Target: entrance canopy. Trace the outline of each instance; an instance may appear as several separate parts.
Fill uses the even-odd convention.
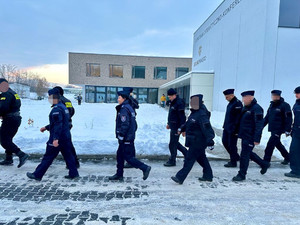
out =
[[[171,88],[174,88],[177,92],[180,97],[184,99],[188,107],[189,103],[189,100],[190,96],[197,94],[203,94],[204,96],[204,103],[208,109],[208,110],[212,110],[213,95],[214,73],[215,72],[194,72],[192,71],[159,87],[159,103],[160,101],[160,96],[164,93],[167,97],[167,90]]]

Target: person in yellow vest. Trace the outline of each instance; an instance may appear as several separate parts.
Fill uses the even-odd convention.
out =
[[[166,102],[166,96],[163,94],[160,99],[162,107],[165,108]]]
[[[21,118],[20,114],[21,100],[18,94],[11,89],[10,90],[8,82],[5,78],[0,78],[0,118],[2,122],[0,130],[0,139],[1,145],[5,150],[6,156],[4,160],[0,162],[0,165],[7,166],[13,164],[13,154],[15,154],[19,157],[19,161],[18,168],[24,165],[26,161],[29,157],[29,155],[20,150],[20,149],[17,145],[13,143],[13,139],[17,132],[21,124]]]

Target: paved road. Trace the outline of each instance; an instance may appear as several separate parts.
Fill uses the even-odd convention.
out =
[[[63,161],[57,161],[52,165],[44,178],[41,182],[28,180],[24,174],[28,171],[32,172],[37,165],[37,161],[30,161],[19,170],[14,166],[0,168],[0,224],[115,224],[233,224],[300,224],[300,211],[299,207],[300,197],[300,181],[284,177],[283,173],[289,171],[288,167],[277,162],[273,164],[266,175],[261,175],[256,164],[251,162],[247,181],[240,183],[235,183],[230,180],[237,172],[237,168],[227,169],[223,168],[224,161],[211,161],[214,172],[214,181],[210,183],[201,183],[197,179],[201,174],[201,167],[196,164],[186,181],[183,185],[177,185],[170,179],[182,166],[181,160],[175,168],[164,168],[159,161],[147,161],[153,168],[148,181],[143,181],[141,172],[134,169],[127,169],[125,173],[126,179],[122,182],[109,182],[107,176],[115,174],[115,161],[109,160],[107,161],[82,163],[80,171],[81,178],[76,181],[69,181],[62,178],[67,172]]]

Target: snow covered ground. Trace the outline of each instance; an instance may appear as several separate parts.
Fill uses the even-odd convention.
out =
[[[247,180],[241,183],[237,183],[230,181],[237,172],[238,168],[223,168],[224,161],[210,161],[215,175],[212,183],[200,182],[196,179],[202,175],[202,168],[196,164],[183,185],[176,184],[170,179],[182,166],[182,160],[179,160],[177,167],[167,168],[163,166],[161,161],[145,161],[153,167],[148,180],[143,181],[141,171],[133,169],[125,169],[125,182],[109,182],[106,177],[115,173],[115,161],[83,162],[79,171],[81,178],[77,181],[69,181],[62,178],[66,174],[65,165],[62,161],[56,161],[49,169],[41,182],[28,180],[25,173],[34,170],[39,162],[29,160],[20,170],[16,166],[8,167],[1,167],[0,180],[0,224],[98,224],[125,224],[132,225],[179,224],[195,225],[204,224],[222,224],[227,225],[234,224],[299,224],[299,218],[300,210],[298,205],[300,200],[299,191],[300,180],[284,177],[283,173],[289,171],[288,166],[283,166],[278,162],[273,164],[266,175],[259,174],[260,168],[254,163],[250,163]]]
[[[115,124],[115,118],[116,114],[115,109],[116,104],[95,104],[83,103],[80,107],[74,100],[73,102],[76,112],[73,118],[73,127],[72,131],[73,141],[78,154],[115,154],[117,146],[117,141],[114,134]],[[137,154],[148,155],[169,155],[168,147],[169,135],[169,131],[165,129],[168,111],[156,105],[150,104],[141,104],[137,116],[138,128],[136,140],[136,146]],[[51,109],[47,100],[38,101],[34,100],[23,99],[22,102],[21,114],[23,118],[21,126],[15,140],[18,145],[27,153],[43,153],[45,150],[45,144],[48,138],[48,132],[42,133],[39,131],[40,127],[45,126],[48,122],[48,115]],[[224,112],[212,112],[211,122],[216,131],[217,136],[215,137],[216,146],[214,151],[208,151],[209,157],[228,158],[228,155],[222,146],[221,141],[221,132],[224,116]],[[269,136],[266,128],[263,134],[262,142],[257,151],[261,154]],[[288,148],[290,142],[290,138],[283,137],[282,140]],[[29,118],[34,121],[33,126],[28,125]],[[278,151],[274,151],[274,155],[279,158],[281,157]],[[66,96],[72,100],[74,96]],[[184,140],[181,136],[181,141],[184,145]]]

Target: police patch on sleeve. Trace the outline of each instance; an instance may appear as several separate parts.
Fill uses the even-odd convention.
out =
[[[121,116],[121,121],[124,122],[126,121],[126,116]]]

